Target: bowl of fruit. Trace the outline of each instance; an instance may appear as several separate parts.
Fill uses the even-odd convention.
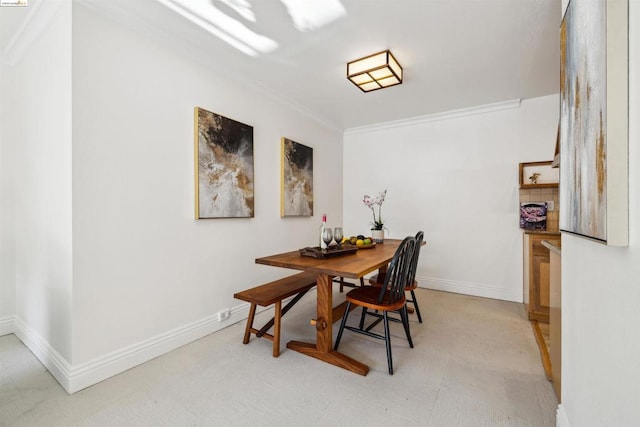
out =
[[[369,237],[362,235],[358,235],[356,236],[344,237],[341,243],[344,245],[350,245],[355,246],[360,249],[367,249],[372,248],[376,246],[376,244],[370,236]]]

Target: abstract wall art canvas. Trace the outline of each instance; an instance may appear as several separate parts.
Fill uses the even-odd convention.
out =
[[[196,106],[194,113],[195,119],[195,144],[196,218],[234,218],[254,216],[254,179],[253,144],[253,127],[208,111]]]
[[[623,246],[628,244],[628,110],[627,106],[628,88],[628,61],[627,0],[610,0],[582,1],[570,0],[561,26],[560,185],[560,226],[561,230],[611,245]]]
[[[281,217],[294,216],[313,216],[313,149],[304,145],[283,137],[281,143]]]

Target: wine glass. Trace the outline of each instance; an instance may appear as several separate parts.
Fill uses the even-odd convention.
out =
[[[322,232],[322,236],[321,236],[323,240],[327,246],[327,249],[329,249],[329,245],[333,239],[333,234],[331,228],[327,227],[325,228],[324,228]]]
[[[343,231],[341,227],[336,227],[334,228],[333,237],[336,242],[338,246],[338,248],[341,248],[341,245],[343,237]]]

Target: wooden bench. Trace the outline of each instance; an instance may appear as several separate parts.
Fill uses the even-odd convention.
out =
[[[251,332],[260,338],[264,337],[273,342],[273,357],[278,357],[280,353],[280,339],[281,319],[284,314],[306,294],[306,292],[316,285],[316,280],[317,276],[315,273],[303,272],[248,289],[234,294],[234,298],[248,302],[251,304],[243,341],[243,345],[249,342]],[[273,318],[260,329],[253,328],[253,324],[257,305],[265,307],[269,306],[275,303],[275,313]],[[282,300],[294,295],[296,296],[287,303],[283,309],[281,306]],[[273,335],[266,332],[273,326],[274,330]]]

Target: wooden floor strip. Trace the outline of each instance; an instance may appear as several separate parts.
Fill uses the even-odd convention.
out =
[[[533,330],[539,349],[544,369],[547,379],[552,380],[552,370],[550,358],[549,351],[538,321],[534,320],[531,323]]]

